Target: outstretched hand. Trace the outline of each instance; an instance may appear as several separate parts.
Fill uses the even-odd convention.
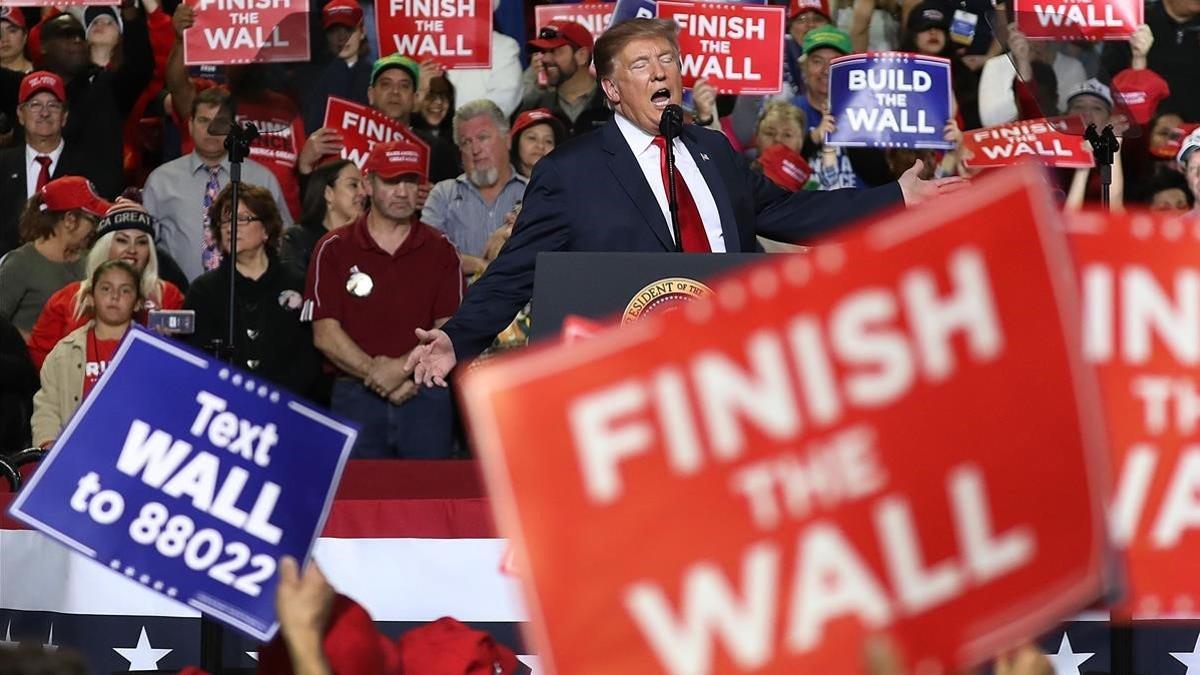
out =
[[[902,174],[898,180],[906,206],[911,207],[940,196],[958,191],[968,187],[970,183],[964,178],[955,176],[928,180],[924,180],[919,177],[925,169],[925,162],[918,159],[912,166]]]
[[[457,362],[454,347],[448,335],[440,329],[426,330],[418,328],[415,332],[420,344],[411,352],[405,366],[413,372],[413,379],[418,385],[447,387],[446,378]]]

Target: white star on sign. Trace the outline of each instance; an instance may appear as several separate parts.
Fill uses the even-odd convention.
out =
[[[248,656],[256,662],[260,661],[259,660],[259,655],[258,651],[245,651],[246,655]]]
[[[1053,666],[1056,675],[1080,675],[1079,666],[1094,656],[1094,653],[1074,653],[1068,637],[1065,632],[1057,653],[1047,655]]]
[[[539,675],[540,669],[540,660],[538,656],[531,656],[528,655],[524,656],[517,656],[518,660],[530,668],[530,675]]]
[[[1196,643],[1191,652],[1175,652],[1169,653],[1173,658],[1182,663],[1187,667],[1186,675],[1200,675],[1200,635],[1198,635]]]
[[[113,648],[120,656],[130,662],[129,671],[151,671],[158,670],[158,661],[165,657],[173,649],[153,648],[150,643],[145,627],[143,625],[136,648]]]

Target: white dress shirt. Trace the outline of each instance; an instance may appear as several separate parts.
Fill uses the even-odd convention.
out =
[[[53,176],[64,148],[65,144],[61,139],[58,146],[49,153],[40,153],[27,143],[26,148],[26,198],[31,197],[36,189],[38,177],[41,171],[41,164],[35,160],[40,155],[50,156],[51,162],[49,168],[50,176]]]
[[[712,193],[695,160],[679,138],[674,139],[676,175],[683,179],[695,202],[706,231],[712,252],[726,252],[719,212]],[[633,153],[650,187],[658,202],[672,239],[674,240],[667,194],[662,175],[660,149],[652,143],[655,136],[647,133],[619,114],[615,114],[613,119]],[[702,156],[704,162],[709,160]]]

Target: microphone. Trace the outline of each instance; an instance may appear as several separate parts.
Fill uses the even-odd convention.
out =
[[[678,137],[682,131],[683,127],[683,110],[681,106],[676,104],[670,104],[665,107],[660,118],[659,129],[661,135],[668,139],[672,139]]]
[[[683,251],[678,214],[678,200],[676,184],[676,171],[673,139],[677,138],[683,130],[683,108],[673,103],[664,108],[660,119],[659,128],[660,133],[667,141],[664,146],[667,171],[667,194],[671,225],[677,252]]]

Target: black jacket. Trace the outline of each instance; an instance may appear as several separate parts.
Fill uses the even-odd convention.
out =
[[[19,146],[0,150],[0,257],[21,244],[17,225],[28,198],[26,194],[28,176],[26,164],[26,147],[23,142]],[[64,149],[52,174],[52,179],[70,175],[81,175],[95,181],[86,155],[70,142],[64,144]]]
[[[234,344],[234,362],[239,368],[255,373],[300,395],[310,396],[319,375],[321,362],[312,341],[311,324],[300,321],[305,279],[293,273],[272,254],[268,269],[258,280],[252,280],[238,273]],[[193,281],[186,295],[184,307],[196,311],[195,332],[186,340],[197,348],[208,350],[215,339],[225,339],[228,325],[229,261],[224,261],[218,269],[202,274]]]
[[[31,443],[30,419],[32,412],[32,399],[40,385],[38,373],[29,355],[23,338],[16,328],[6,319],[0,317],[0,454],[7,454],[29,447]]]
[[[1160,109],[1176,112],[1186,121],[1200,121],[1200,79],[1197,74],[1200,63],[1200,16],[1181,24],[1169,16],[1161,2],[1146,2],[1144,19],[1154,35],[1154,42],[1147,55],[1148,68],[1162,77],[1169,84],[1171,95],[1160,103]],[[1105,41],[1101,59],[1101,78],[1107,80],[1129,66],[1131,61],[1131,49],[1127,41]]]
[[[550,90],[544,93],[531,106],[523,107],[513,115],[513,121],[521,112],[536,108],[547,108],[562,122],[568,133],[568,137],[575,137],[598,128],[612,119],[613,111],[606,105],[606,98],[601,87],[597,86],[583,111],[579,115],[573,123],[561,108],[556,90]]]
[[[145,19],[139,18],[125,22],[122,37],[122,65],[114,71],[91,66],[83,74],[73,77],[66,85],[67,103],[69,114],[63,137],[89,160],[89,175],[99,194],[107,199],[114,199],[124,189],[123,154],[123,124],[152,77],[154,60]]]

